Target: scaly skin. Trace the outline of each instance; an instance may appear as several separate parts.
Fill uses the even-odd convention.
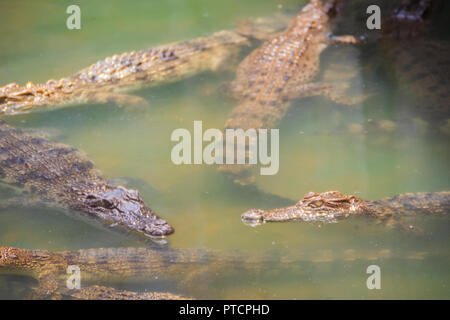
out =
[[[312,192],[308,193],[298,202],[294,205],[289,207],[266,210],[258,209],[251,209],[242,214],[241,218],[246,222],[257,224],[267,222],[301,221],[308,222],[335,222],[339,219],[345,218],[356,215],[365,215],[376,219],[378,222],[408,230],[417,230],[414,226],[406,225],[402,220],[403,216],[420,213],[431,215],[447,215],[450,210],[450,191],[435,192],[427,193],[409,193],[398,195],[393,197],[375,201],[364,200],[352,195],[344,195],[338,191],[329,191],[322,193],[316,193]]]
[[[262,256],[241,252],[230,253],[211,250],[185,249],[115,248],[85,249],[74,251],[53,252],[42,250],[29,250],[10,247],[0,247],[0,272],[28,274],[38,279],[40,285],[33,290],[32,298],[44,299],[42,298],[58,299],[63,298],[94,299],[179,299],[183,297],[166,293],[144,293],[126,292],[107,287],[100,287],[94,283],[99,282],[136,279],[173,279],[178,280],[181,287],[198,283],[198,278],[206,274],[214,274],[223,276],[232,275],[234,271],[241,273],[245,271],[253,275],[265,274],[268,264],[272,273],[274,269],[281,271],[301,269],[301,262],[316,263],[324,263],[340,261],[375,260],[392,258],[422,260],[433,254],[428,252],[415,251],[407,252],[403,251],[393,252],[389,249],[373,251],[359,251],[350,249],[342,250],[316,250],[309,252],[296,252],[292,254],[275,256],[278,267],[274,267],[273,257],[265,252]],[[81,290],[68,290],[65,283],[69,277],[66,271],[71,264],[80,267],[81,285]]]
[[[240,99],[239,105],[232,111],[225,125],[225,129],[248,129],[273,128],[285,115],[289,107],[288,99],[319,95],[326,95],[338,103],[349,104],[357,103],[360,99],[346,97],[340,89],[328,83],[313,82],[319,70],[320,54],[330,43],[355,43],[359,41],[352,36],[328,37],[331,30],[331,22],[336,14],[341,0],[331,0],[323,2],[319,0],[311,0],[294,19],[286,31],[281,34],[271,38],[245,58],[238,68],[236,79],[232,86],[235,96]],[[249,166],[241,165],[222,166],[222,169],[237,176],[236,183],[247,184],[252,182],[248,175]]]
[[[141,105],[146,103],[142,98],[123,94],[122,93],[175,81],[208,70],[214,71],[230,62],[248,42],[247,38],[239,35],[233,31],[221,31],[210,36],[171,44],[145,50],[128,52],[110,57],[96,63],[78,72],[73,76],[56,80],[50,80],[44,84],[37,84],[29,83],[24,86],[12,83],[0,88],[0,114],[20,114],[42,109],[40,107],[48,105],[55,107],[88,103],[116,103],[120,105]]]
[[[20,129],[12,127],[0,120],[0,181],[23,190],[24,195],[20,196],[7,202],[2,201],[1,206],[44,204],[50,206],[57,206],[86,213],[110,224],[117,224],[131,231],[152,236],[163,236],[173,233],[173,228],[164,220],[159,217],[149,208],[145,204],[136,190],[131,190],[120,186],[116,187],[110,186],[84,154],[72,147],[52,142],[46,139],[25,133]]]

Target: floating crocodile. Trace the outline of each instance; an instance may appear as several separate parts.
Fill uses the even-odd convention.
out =
[[[108,184],[83,153],[72,147],[52,142],[44,138],[27,133],[20,129],[12,127],[0,120],[0,182],[22,189],[22,195],[0,203],[0,207],[11,205],[38,205],[56,206],[83,212],[88,214],[108,223],[125,227],[127,230],[156,237],[171,234],[174,230],[167,222],[159,217],[149,208],[145,204],[136,190],[127,189],[120,186],[114,187]]]
[[[359,43],[358,39],[349,35],[330,37],[331,23],[337,12],[342,0],[330,0],[323,2],[319,0],[311,0],[293,20],[291,24],[283,33],[269,38],[266,42],[256,49],[241,62],[237,70],[236,80],[230,86],[233,95],[240,100],[238,106],[233,109],[225,125],[225,129],[248,129],[273,128],[285,115],[289,107],[288,100],[303,97],[322,95],[330,98],[337,103],[346,104],[354,104],[363,100],[359,97],[348,97],[340,88],[333,84],[313,81],[319,72],[320,54],[330,43]],[[228,165],[220,168],[236,177],[235,182],[246,184],[253,182],[249,172],[249,165]]]
[[[233,276],[235,271],[241,274],[245,271],[252,275],[259,276],[268,272],[272,275],[275,270],[281,271],[303,269],[306,263],[325,263],[341,261],[348,263],[352,261],[365,260],[372,261],[380,259],[404,259],[423,260],[436,253],[424,251],[404,251],[394,252],[390,249],[357,251],[353,249],[339,250],[315,250],[286,254],[278,252],[266,252],[259,254],[244,252],[224,252],[217,250],[198,249],[148,248],[111,248],[85,249],[74,251],[52,252],[44,250],[30,250],[8,247],[0,247],[0,273],[16,273],[34,276],[39,282],[38,287],[33,288],[31,298],[41,299],[46,298],[56,299],[63,298],[90,299],[180,299],[185,297],[168,293],[140,293],[118,290],[110,287],[98,286],[97,283],[127,279],[127,281],[134,279],[141,281],[155,279],[165,280],[172,279],[178,281],[180,289],[198,282],[199,277],[203,277],[209,273],[225,276]],[[68,266],[77,266],[80,270],[81,284],[81,290],[69,290],[65,284],[69,276],[66,271]]]
[[[318,193],[312,192],[308,193],[298,202],[295,205],[282,208],[266,210],[258,209],[252,209],[243,213],[241,217],[243,221],[253,224],[257,224],[268,222],[300,221],[309,222],[323,222],[330,223],[335,222],[339,219],[357,215],[363,215],[375,218],[380,223],[411,231],[419,231],[413,226],[407,224],[402,220],[406,216],[419,213],[430,215],[447,215],[450,211],[450,191],[423,193],[407,193],[384,199],[373,201],[361,199],[353,195],[344,195],[338,191],[327,191],[329,192]]]
[[[50,80],[43,84],[34,84],[30,82],[23,86],[13,83],[0,88],[0,114],[19,114],[39,110],[43,106],[62,106],[89,103],[115,103],[119,105],[145,105],[146,101],[141,97],[124,94],[138,89],[175,81],[201,72],[210,70],[214,71],[226,65],[237,56],[242,48],[249,43],[247,38],[233,31],[224,30],[213,34],[209,36],[161,46],[146,50],[127,52],[120,55],[115,55],[93,64],[70,77],[57,80]]]

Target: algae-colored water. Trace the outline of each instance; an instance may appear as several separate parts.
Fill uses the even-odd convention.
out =
[[[416,121],[416,126],[393,132],[362,132],[346,128],[383,119],[396,121],[397,92],[383,76],[367,76],[360,48],[331,47],[323,54],[324,68],[340,49],[345,50],[345,63],[354,73],[352,91],[363,94],[369,91],[377,95],[354,107],[340,106],[321,97],[293,101],[289,114],[280,124],[280,171],[274,176],[256,176],[255,187],[238,186],[214,166],[202,165],[175,166],[169,155],[174,145],[169,138],[174,129],[185,128],[193,132],[193,120],[202,120],[204,128],[222,128],[228,114],[237,102],[219,92],[220,84],[233,79],[233,71],[205,74],[176,83],[137,92],[151,104],[144,110],[132,111],[112,105],[88,105],[4,118],[9,124],[21,127],[54,128],[61,132],[60,141],[83,150],[107,178],[123,178],[129,187],[138,189],[148,205],[175,227],[176,233],[168,238],[168,246],[176,248],[203,248],[246,251],[248,255],[267,250],[275,250],[287,255],[305,251],[351,249],[367,252],[379,250],[433,252],[434,257],[420,260],[396,258],[386,259],[305,263],[300,272],[278,273],[276,269],[256,278],[244,272],[224,282],[213,270],[207,277],[211,282],[199,283],[179,289],[176,284],[154,283],[151,278],[142,283],[126,279],[114,286],[134,290],[154,290],[176,292],[199,298],[339,299],[450,298],[449,222],[446,218],[420,217],[411,221],[428,231],[425,237],[416,237],[360,218],[322,226],[298,223],[266,224],[255,228],[242,224],[240,214],[251,207],[270,208],[292,204],[309,191],[341,190],[370,200],[406,192],[450,190],[448,135],[429,133],[434,124],[425,125]],[[21,1],[0,1],[0,84],[38,82],[70,75],[93,62],[113,54],[191,38],[232,27],[239,18],[268,15],[285,10],[296,12],[304,2],[290,0],[210,1],[205,0],[133,1]],[[0,211],[0,245],[32,249],[69,250],[84,248],[136,246],[149,245],[129,236],[100,228],[75,219],[64,211],[40,209],[10,209]],[[26,277],[0,273],[0,298],[21,299],[33,281]],[[82,11],[82,29],[70,31],[65,27],[66,7],[71,4],[79,4]],[[368,290],[366,268],[372,264],[380,265],[382,275],[382,290]],[[450,35],[448,26],[440,35],[445,40]]]

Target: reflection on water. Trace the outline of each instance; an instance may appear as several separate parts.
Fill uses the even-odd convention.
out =
[[[366,70],[364,49],[332,47],[323,54],[322,77],[329,79],[344,74],[352,83],[350,91],[368,93],[369,97],[362,105],[354,107],[340,106],[321,97],[310,98],[294,101],[288,114],[280,125],[280,170],[276,176],[256,176],[256,186],[236,186],[212,165],[175,166],[170,160],[172,130],[179,128],[192,128],[194,120],[202,120],[205,128],[221,128],[236,101],[218,92],[219,85],[233,78],[233,73],[205,74],[174,84],[138,92],[151,103],[146,110],[130,112],[113,105],[89,105],[7,118],[9,124],[25,127],[56,128],[62,132],[62,141],[85,151],[107,178],[125,177],[120,183],[139,189],[146,203],[175,227],[176,233],[168,239],[170,246],[176,248],[205,248],[254,252],[269,249],[285,253],[317,250],[356,249],[362,252],[378,250],[433,251],[438,257],[422,260],[395,259],[340,261],[316,264],[307,262],[294,272],[269,272],[257,277],[244,272],[229,279],[205,272],[205,284],[184,288],[184,294],[200,297],[221,298],[449,298],[449,222],[444,219],[417,217],[415,223],[429,231],[425,237],[418,238],[374,224],[362,218],[329,225],[309,225],[297,223],[269,224],[253,228],[240,222],[240,214],[251,207],[271,208],[292,204],[308,192],[336,189],[372,200],[404,192],[449,190],[449,153],[448,136],[432,132],[433,124],[423,125],[418,121],[403,125],[401,130],[371,130],[384,125],[372,125],[383,119],[385,126],[400,125],[394,111],[402,98],[384,75]],[[133,6],[119,0],[101,4],[82,3],[83,22],[82,31],[70,32],[64,28],[65,2],[41,1],[4,2],[0,3],[2,41],[0,45],[0,86],[10,82],[42,81],[71,74],[96,60],[115,53],[194,37],[232,26],[238,17],[269,15],[280,8],[298,8],[297,1],[210,1],[135,1]],[[9,209],[0,211],[0,244],[25,248],[38,248],[58,251],[84,248],[150,245],[130,236],[76,220],[62,212],[43,209]],[[0,275],[0,298],[19,298],[24,296],[22,287],[31,285],[34,280],[18,275]],[[176,284],[128,281],[124,280],[114,286],[134,290],[176,291]],[[382,272],[382,290],[367,290],[365,270],[370,263],[380,265]]]

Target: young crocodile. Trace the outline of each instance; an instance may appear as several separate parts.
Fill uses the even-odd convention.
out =
[[[406,224],[402,221],[403,217],[411,214],[420,213],[432,215],[447,215],[450,210],[450,191],[435,192],[427,193],[407,193],[375,201],[361,199],[353,195],[344,195],[338,191],[330,191],[322,193],[309,192],[301,200],[294,205],[289,207],[266,210],[258,209],[251,209],[242,214],[241,218],[246,222],[257,224],[267,222],[301,221],[310,222],[336,222],[338,219],[356,215],[366,215],[377,219],[379,223],[383,223],[390,226],[396,226],[406,230],[418,230],[414,227]]]
[[[324,2],[317,0],[311,0],[294,19],[286,31],[268,40],[254,51],[242,61],[238,68],[235,82],[231,86],[233,93],[240,101],[238,106],[234,108],[225,125],[225,129],[248,129],[273,128],[285,115],[289,107],[288,100],[296,98],[319,95],[324,95],[341,104],[353,104],[362,100],[358,98],[353,98],[345,96],[341,89],[329,83],[313,82],[319,70],[320,54],[330,43],[357,43],[358,41],[355,37],[347,35],[343,36],[330,37],[331,23],[337,12],[342,0],[328,0]],[[228,165],[221,168],[223,170],[237,177],[235,181],[242,184],[248,184],[252,178],[248,176],[249,165]]]
[[[120,186],[114,187],[107,183],[86,156],[76,149],[66,145],[55,143],[43,138],[26,133],[21,129],[12,127],[0,120],[0,181],[23,189],[27,196],[0,202],[0,208],[9,205],[23,205],[44,204],[48,206],[57,206],[87,213],[111,224],[116,224],[136,232],[152,236],[163,236],[173,233],[173,228],[164,220],[159,217],[149,208],[145,204],[136,190],[130,190]]]
[[[351,249],[339,250],[315,250],[285,254],[277,252],[265,252],[260,255],[246,252],[236,252],[232,253],[212,250],[190,249],[117,248],[84,249],[75,251],[52,252],[44,250],[30,250],[8,247],[0,247],[0,273],[17,273],[34,276],[39,282],[38,287],[34,289],[31,297],[40,299],[44,298],[111,299],[121,299],[125,298],[138,299],[180,299],[180,296],[164,293],[143,293],[125,292],[109,287],[100,286],[96,284],[126,279],[131,280],[148,281],[155,278],[162,280],[175,280],[179,282],[178,287],[183,290],[183,286],[199,282],[197,277],[208,278],[208,274],[214,274],[215,278],[233,276],[235,271],[240,274],[245,271],[252,275],[259,276],[268,272],[273,276],[274,270],[295,272],[297,269],[302,270],[306,263],[325,263],[341,261],[346,263],[359,260],[374,260],[391,258],[421,260],[435,254],[425,251],[404,251],[394,252],[389,249],[360,251]],[[80,268],[81,290],[68,290],[65,283],[69,277],[66,270],[69,265],[74,265]]]
[[[37,84],[29,83],[24,86],[12,83],[0,88],[0,114],[19,114],[37,110],[43,105],[60,106],[88,103],[116,103],[120,105],[136,105],[147,104],[141,97],[127,95],[122,93],[146,87],[154,86],[178,80],[208,70],[216,70],[237,56],[241,49],[248,43],[248,39],[232,31],[221,31],[206,37],[161,46],[151,49],[128,52],[110,57],[91,65],[70,77],[57,80],[50,80],[44,84]]]

